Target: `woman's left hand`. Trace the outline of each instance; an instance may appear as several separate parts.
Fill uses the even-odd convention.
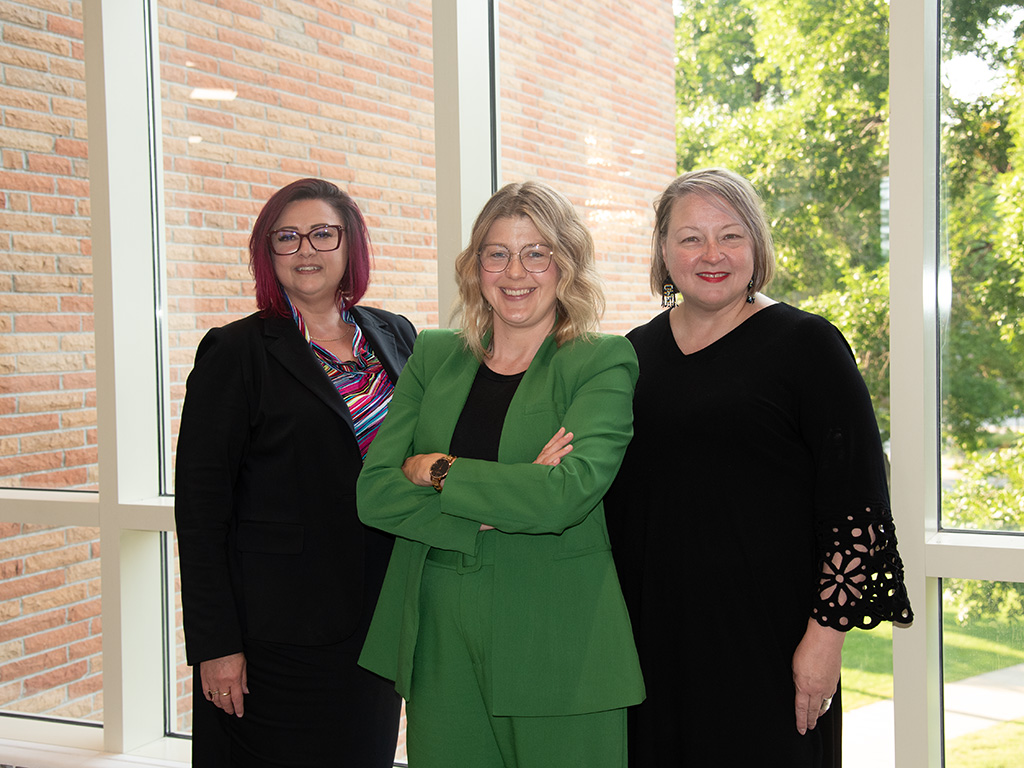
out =
[[[564,427],[560,427],[553,437],[547,442],[533,463],[554,466],[558,466],[563,457],[572,451],[573,447],[571,443],[575,434],[571,432],[567,432]]]
[[[801,736],[816,726],[817,719],[826,712],[837,689],[841,668],[841,654],[845,633],[821,625],[811,618],[806,631],[793,656],[792,665],[793,678],[796,693],[795,701],[796,726]]]

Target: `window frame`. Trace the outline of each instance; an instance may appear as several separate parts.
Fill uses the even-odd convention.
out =
[[[104,697],[104,725],[57,722],[18,716],[0,716],[0,738],[188,762],[189,741],[165,736],[164,662],[166,585],[161,577],[162,535],[173,529],[173,499],[161,495],[161,419],[166,412],[157,365],[138,365],[139,360],[161,361],[167,346],[157,319],[165,312],[162,270],[157,267],[162,234],[160,141],[153,141],[153,125],[160,125],[152,44],[157,38],[150,2],[134,0],[83,0],[89,137],[96,342],[100,482],[98,493],[0,490],[5,518],[34,524],[99,527],[102,546]],[[893,0],[890,7],[890,85],[891,271],[893,504],[916,622],[894,633],[895,764],[909,768],[942,766],[941,579],[958,578],[1024,582],[1024,537],[939,529],[938,357],[936,323],[939,9],[937,0]],[[488,46],[494,22],[491,7],[471,0],[434,0],[434,44],[437,51],[438,253],[457,254],[475,212],[500,181],[493,172],[493,148],[499,129],[494,112],[463,105],[492,103],[497,71],[481,78],[479,45]],[[438,259],[440,320],[455,294],[451,256]],[[139,258],[138,242],[151,243],[150,258]],[[459,55],[442,59],[440,51],[455,51]],[[132,290],[139,285],[154,286],[152,291]]]

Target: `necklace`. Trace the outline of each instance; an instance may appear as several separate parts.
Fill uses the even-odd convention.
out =
[[[335,338],[318,338],[310,336],[309,337],[310,340],[320,342],[332,342],[339,341],[345,338],[344,336]]]

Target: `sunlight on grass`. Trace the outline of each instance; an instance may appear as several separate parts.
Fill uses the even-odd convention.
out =
[[[958,626],[949,612],[944,615],[943,636],[944,680],[948,683],[1024,662],[1024,633],[1020,626],[977,621],[965,627]]]
[[[951,740],[946,744],[946,768],[1019,768],[1022,764],[1022,749],[1024,749],[1024,721],[1019,720],[995,726]]]
[[[844,711],[850,711],[856,708],[892,698],[893,693],[892,672],[892,624],[884,623],[871,630],[853,630],[848,633],[843,645],[842,695]]]
[[[1024,662],[1024,627],[977,621],[966,627],[957,624],[951,613],[947,612],[944,617],[943,635],[944,681],[949,683],[1018,664]],[[842,676],[844,710],[848,711],[892,697],[892,624],[884,623],[872,630],[851,630],[844,641]]]

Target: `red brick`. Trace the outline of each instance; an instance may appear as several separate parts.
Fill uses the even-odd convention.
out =
[[[51,453],[0,459],[0,477],[11,477],[27,473],[36,472],[59,467],[61,463],[61,457],[59,453]]]
[[[56,649],[45,653],[19,659],[0,666],[0,680],[13,680],[36,674],[43,670],[67,663],[67,654],[65,649]]]
[[[25,680],[24,685],[26,693],[31,693],[56,688],[81,679],[88,673],[88,665],[83,661],[78,661],[54,668],[48,671]]]
[[[81,21],[63,16],[53,15],[47,16],[47,29],[54,34],[64,38],[70,38],[74,40],[82,40],[84,33],[83,25]]]
[[[14,621],[8,621],[0,624],[0,642],[5,642],[15,639],[24,638],[61,626],[65,621],[65,610],[56,610],[45,613],[36,614]]]
[[[88,636],[88,626],[82,622],[61,627],[55,630],[34,635],[24,638],[25,654],[33,654],[52,649],[71,645],[74,641],[79,641]]]
[[[93,599],[71,605],[68,609],[68,621],[76,621],[87,618],[99,616],[101,608],[101,603],[100,599]]]
[[[102,652],[102,636],[92,636],[79,642],[69,644],[69,656],[72,660],[96,655]]]
[[[0,600],[7,600],[28,595],[33,595],[60,587],[64,582],[64,576],[62,572],[52,571],[29,576],[24,578],[9,580],[0,583]]]
[[[68,696],[73,699],[101,692],[103,688],[103,679],[101,674],[92,674],[83,679],[72,682],[68,685]]]

